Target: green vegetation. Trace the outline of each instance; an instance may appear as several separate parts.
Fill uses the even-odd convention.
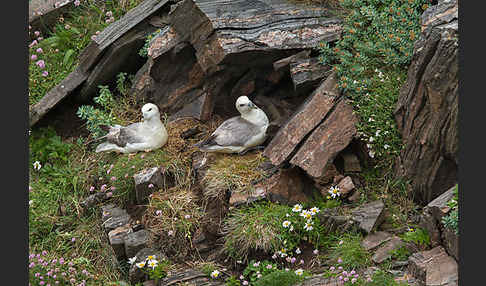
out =
[[[392,259],[395,259],[401,261],[407,260],[411,253],[406,246],[403,246],[399,248],[391,251],[390,252]]]
[[[127,123],[127,117],[134,117],[135,112],[128,107],[133,106],[135,102],[128,95],[128,88],[131,84],[133,76],[127,77],[127,73],[119,73],[117,76],[117,93],[116,100],[108,86],[99,85],[100,92],[98,97],[94,97],[94,102],[102,108],[100,109],[90,105],[85,105],[78,107],[77,116],[86,121],[86,128],[95,139],[106,134],[106,131],[102,130],[100,126],[107,125],[111,126],[115,124],[119,124],[121,125]]]
[[[62,81],[77,65],[77,59],[80,53],[93,39],[101,31],[128,11],[138,5],[142,0],[117,1],[113,0],[102,1],[88,0],[83,0],[80,5],[75,7],[60,15],[56,24],[49,33],[43,35],[38,31],[29,30],[29,35],[36,39],[29,46],[29,104],[31,105],[37,102],[51,89]]]
[[[90,169],[84,158],[87,150],[81,145],[62,142],[52,129],[33,129],[29,142],[31,160],[39,161],[40,167],[35,170],[32,166],[30,170],[29,187],[29,250],[31,254],[47,253],[44,259],[48,261],[63,259],[72,261],[76,269],[84,269],[94,275],[90,279],[96,284],[115,280],[119,278],[120,273],[111,255],[101,227],[99,214],[85,212],[80,206],[80,201],[90,194],[86,184]],[[34,285],[37,277],[30,275],[30,282]],[[42,269],[31,268],[30,274],[34,274]]]
[[[352,101],[355,111],[362,121],[358,126],[359,136],[367,142],[370,157],[385,158],[390,158],[401,150],[401,139],[395,124],[393,113],[399,90],[406,78],[406,72],[413,53],[413,45],[420,32],[420,16],[427,7],[429,0],[411,0],[405,1],[385,0],[381,1],[367,0],[341,0],[340,4],[347,12],[344,18],[342,38],[333,46],[322,42],[320,47],[321,55],[321,63],[330,64],[337,73],[339,86]]]
[[[447,215],[442,218],[442,223],[445,227],[450,229],[454,231],[457,235],[459,234],[458,223],[459,223],[458,202],[458,185],[456,185],[453,191],[454,195],[448,203],[447,205],[451,210]]]
[[[402,240],[406,242],[410,242],[414,243],[419,246],[425,248],[429,246],[430,244],[430,237],[427,231],[427,230],[419,228],[415,229],[411,228],[409,230],[402,235],[401,236]]]
[[[252,285],[259,286],[289,286],[294,285],[299,282],[304,280],[306,276],[305,273],[300,276],[296,275],[294,271],[277,270],[268,274],[264,275],[257,281]]]
[[[348,233],[334,237],[334,241],[340,241],[329,248],[329,253],[327,256],[330,260],[338,263],[338,264],[346,269],[358,269],[363,268],[371,264],[371,258],[370,253],[365,250],[361,245],[362,236],[360,234]]]

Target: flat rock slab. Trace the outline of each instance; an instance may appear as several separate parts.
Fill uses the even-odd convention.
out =
[[[403,246],[405,246],[405,244],[399,237],[395,236],[394,236],[392,238],[388,240],[385,244],[381,246],[377,249],[372,257],[373,262],[378,263],[378,264],[384,262],[386,259],[391,258],[391,251],[396,250]]]
[[[410,256],[408,270],[409,272],[426,286],[458,286],[458,264],[453,258],[446,253],[443,247],[439,246],[430,250],[416,253]]]
[[[324,209],[316,215],[319,217],[321,224],[325,227],[326,231],[333,233],[335,232],[340,233],[344,233],[350,231],[354,231],[358,230],[357,224],[350,215],[343,215],[339,213],[339,208],[334,208],[330,209]]]
[[[361,243],[361,245],[365,250],[369,251],[379,246],[385,242],[389,241],[392,237],[391,233],[380,231],[376,231],[378,232],[371,233],[367,235]]]
[[[132,257],[136,256],[137,252],[146,247],[149,241],[149,233],[147,230],[143,229],[136,232],[133,232],[126,235],[124,241],[125,239],[125,252],[127,257]]]
[[[324,118],[333,107],[340,96],[337,85],[335,74],[328,77],[306,100],[292,116],[290,120],[280,129],[272,140],[264,150],[263,155],[269,158],[273,165],[279,165],[287,159],[297,146]]]
[[[291,164],[298,166],[305,170],[311,177],[318,177],[322,176],[328,162],[332,162],[339,152],[346,148],[354,137],[357,131],[356,126],[358,120],[356,116],[353,112],[353,108],[346,101],[342,100],[337,103],[335,107],[325,119],[310,135],[304,142],[298,151],[290,161]],[[309,112],[305,116],[311,117]]]
[[[382,222],[383,218],[384,203],[380,200],[372,202],[363,205],[358,208],[353,210],[352,213],[353,220],[357,221],[361,229],[367,233],[371,232],[378,227],[378,225]]]

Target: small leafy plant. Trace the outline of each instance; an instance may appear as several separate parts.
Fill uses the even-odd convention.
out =
[[[402,240],[406,242],[410,242],[414,243],[419,246],[425,248],[429,246],[430,244],[430,237],[427,230],[419,228],[415,229],[411,228],[408,228],[410,229],[401,236]]]
[[[146,259],[135,264],[137,268],[141,269],[143,272],[149,276],[149,279],[155,280],[157,281],[167,276],[167,272],[170,266],[169,262],[165,260],[157,260],[155,256],[156,255],[149,255]]]
[[[63,142],[60,136],[57,135],[55,131],[51,126],[47,128],[41,128],[33,132],[29,139],[29,149],[31,166],[33,162],[38,161],[45,166],[42,170],[49,169],[49,166],[60,164],[65,164],[68,160],[69,153],[72,148],[72,144]]]
[[[370,256],[369,252],[364,249],[361,245],[362,238],[360,234],[349,233],[345,233],[345,234],[337,236],[333,239],[338,242],[331,246],[330,247],[329,257],[332,261],[336,261],[338,265],[346,269],[356,269],[368,266],[371,262]]]
[[[454,231],[458,236],[459,232],[458,225],[459,220],[458,203],[458,185],[456,185],[453,192],[455,194],[447,204],[450,209],[451,207],[451,210],[447,215],[442,218],[442,223],[445,227],[450,229]]]
[[[393,250],[390,251],[390,252],[392,259],[396,259],[401,261],[406,260],[407,260],[411,253],[410,252],[405,246],[403,246],[397,249]]]
[[[263,276],[252,285],[259,286],[289,286],[294,285],[299,282],[304,280],[307,277],[311,275],[305,271],[300,272],[299,270],[292,271],[288,269],[284,270],[279,269]],[[296,272],[300,274],[295,274]]]
[[[100,126],[107,125],[113,125],[117,120],[113,114],[111,110],[114,105],[114,100],[112,95],[110,91],[107,86],[99,86],[100,92],[99,96],[94,98],[95,103],[99,104],[102,108],[101,110],[90,105],[84,105],[78,108],[77,115],[82,119],[86,120],[86,127],[91,134],[96,138],[100,137],[106,134],[106,131],[102,130]]]

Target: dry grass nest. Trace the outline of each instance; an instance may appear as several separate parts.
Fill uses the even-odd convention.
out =
[[[153,235],[152,240],[167,250],[178,253],[184,253],[192,249],[192,238],[194,233],[200,226],[200,222],[203,217],[204,213],[203,209],[197,204],[197,196],[189,189],[184,186],[176,186],[165,191],[163,190],[153,193],[149,201],[148,207],[142,219],[143,224],[151,231]]]
[[[255,153],[248,153],[244,155],[226,154],[221,154],[217,153],[213,155],[214,159],[213,163],[207,171],[202,181],[204,188],[204,199],[223,198],[227,190],[234,192],[243,192],[251,193],[253,190],[253,184],[267,177],[266,171],[258,167],[265,161],[265,159],[260,151]]]

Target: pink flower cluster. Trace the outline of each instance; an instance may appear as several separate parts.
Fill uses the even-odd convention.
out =
[[[45,69],[46,65],[45,61],[41,59],[38,60],[39,56],[44,53],[43,49],[39,46],[35,51],[30,57],[31,61],[36,61],[35,64],[41,69]],[[39,42],[43,40],[43,36],[42,38],[41,35],[40,31],[34,31],[33,34],[36,37],[38,37],[29,44],[29,48],[33,48],[35,46],[39,44]],[[49,75],[48,71],[44,70],[42,73],[42,77],[46,77]],[[31,28],[31,26],[29,26],[29,31]],[[30,30],[29,33],[30,35]]]
[[[88,280],[92,279],[94,276],[89,273],[86,269],[80,271],[74,267],[74,263],[71,261],[66,261],[63,257],[50,259],[47,251],[41,251],[43,252],[38,254],[32,253],[29,256],[29,281],[31,285],[46,285],[44,286],[64,285],[68,284],[80,286],[86,286]]]

